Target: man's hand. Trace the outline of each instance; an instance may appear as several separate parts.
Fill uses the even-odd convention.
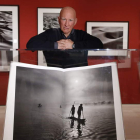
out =
[[[64,39],[57,41],[58,45],[58,49],[63,49],[61,50],[69,49],[73,49],[72,46],[74,42],[72,40],[68,39]]]

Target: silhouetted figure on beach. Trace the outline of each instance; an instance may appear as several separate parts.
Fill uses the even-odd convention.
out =
[[[71,117],[74,117],[75,112],[75,108],[73,104],[72,106],[71,111],[72,116],[71,114]]]
[[[81,117],[81,112],[83,111],[83,107],[81,103],[80,106],[79,105],[77,113],[78,115],[78,119],[82,118]]]

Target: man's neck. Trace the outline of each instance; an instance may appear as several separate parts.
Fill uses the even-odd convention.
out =
[[[68,34],[64,34],[66,38],[70,35],[70,33]]]
[[[63,37],[64,36],[67,38],[69,38],[72,33],[73,35],[74,29],[72,29],[72,30],[69,34],[65,34],[61,31],[63,33]]]

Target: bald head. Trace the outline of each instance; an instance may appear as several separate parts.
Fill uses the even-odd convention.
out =
[[[71,13],[76,19],[76,11],[71,7],[66,7],[62,8],[60,12],[60,18],[61,16],[62,15],[64,14],[62,13]]]
[[[65,36],[67,37],[71,32],[76,23],[77,23],[76,12],[72,7],[66,7],[62,8],[62,9],[60,13],[59,18],[58,17],[59,21],[60,27]]]

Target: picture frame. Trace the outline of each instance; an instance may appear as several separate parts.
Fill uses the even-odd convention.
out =
[[[37,15],[38,19],[38,34],[39,34],[43,32],[48,29],[53,28],[59,28],[58,17],[61,10],[61,8],[42,8],[38,7],[37,9],[38,13]],[[45,58],[42,51],[38,51],[38,65],[47,66],[47,64],[45,60]]]
[[[18,138],[20,139],[24,138],[29,139],[35,137],[39,139],[42,137],[52,139],[61,139],[69,137],[70,138],[80,138],[81,140],[85,140],[85,136],[89,139],[102,137],[108,139],[125,140],[122,114],[120,92],[118,76],[117,68],[117,64],[115,62],[107,63],[85,67],[80,67],[65,69],[50,67],[39,66],[28,64],[13,62],[11,66],[8,89],[6,113],[3,140]],[[67,106],[74,104],[75,107],[79,106],[82,102],[83,106],[83,116],[86,120],[85,124],[81,123],[77,125],[76,120],[72,125],[68,119],[70,107]],[[92,78],[92,83],[88,84],[83,84],[87,81],[91,80]],[[95,92],[90,92],[92,87],[94,88]],[[63,80],[62,76],[64,76],[68,80]],[[74,90],[81,91],[75,94]],[[54,116],[57,117],[54,124]],[[66,89],[61,88],[62,84]],[[82,90],[86,87],[88,88],[84,91]],[[71,85],[67,87],[70,81]],[[80,128],[76,127],[80,124]],[[55,131],[59,129],[63,131]],[[74,74],[77,77],[73,77]],[[49,84],[53,82],[53,85]],[[83,72],[85,73],[83,76]],[[86,127],[84,127],[86,123]]]
[[[109,22],[105,21],[87,21],[86,24],[86,29],[87,33],[96,37],[99,38],[102,42],[104,46],[104,48],[102,49],[111,50],[106,53],[106,51],[102,51],[94,52],[89,53],[89,56],[96,55],[96,56],[105,55],[105,56],[108,55],[118,56],[119,55],[124,55],[126,54],[121,54],[119,50],[119,53],[117,50],[125,49],[128,49],[128,36],[129,22],[127,21],[107,21]],[[116,50],[114,49],[118,49]]]
[[[9,71],[10,67],[10,62],[13,61],[18,62],[19,60],[19,54],[17,50],[19,47],[19,6],[17,5],[0,5],[0,23],[0,33],[1,31],[0,40],[0,71]]]

